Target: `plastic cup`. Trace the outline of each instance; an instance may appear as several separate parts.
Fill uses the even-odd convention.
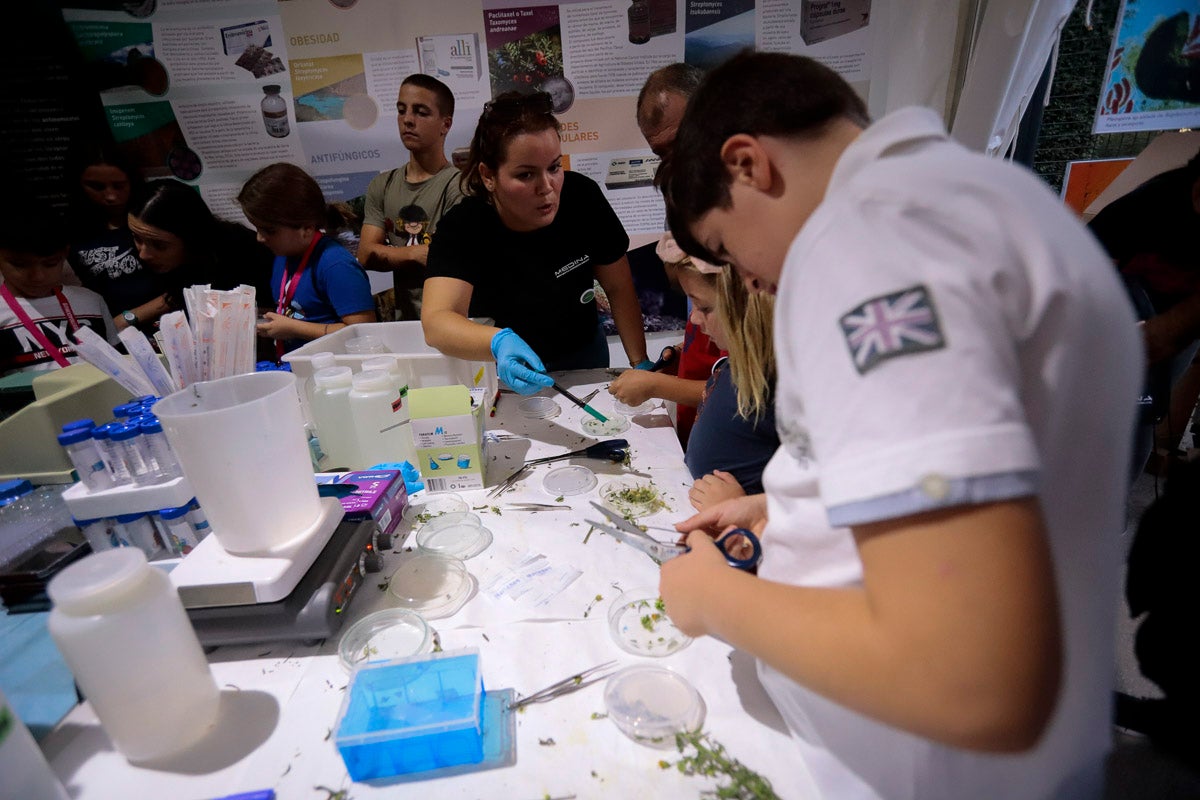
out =
[[[320,517],[319,498],[311,467],[294,375],[286,372],[263,372],[197,383],[158,402],[154,408],[179,462],[211,524],[212,532],[226,551],[238,555],[263,555],[305,533]]]

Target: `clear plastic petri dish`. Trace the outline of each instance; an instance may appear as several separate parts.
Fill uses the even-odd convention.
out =
[[[615,511],[625,517],[634,517],[647,516],[667,507],[657,487],[649,481],[630,478],[620,478],[609,482],[599,491],[602,501]]]
[[[655,587],[640,587],[623,592],[610,606],[608,614],[610,633],[616,644],[627,652],[641,656],[662,657],[683,650],[693,640],[674,626],[667,614]]]
[[[618,414],[630,417],[648,413],[655,409],[658,405],[658,401],[652,399],[644,401],[643,403],[633,406],[628,405],[614,398],[612,402],[612,408]]]
[[[393,608],[372,613],[354,623],[343,633],[339,642],[338,652],[340,665],[349,672],[359,665],[367,662],[407,657],[431,652],[433,648],[432,633],[424,618],[413,610]]]
[[[629,418],[619,413],[611,412],[605,415],[608,421],[603,422],[589,415],[582,420],[582,429],[590,435],[597,437],[610,437],[626,431],[630,428]]]
[[[626,667],[613,675],[606,681],[604,697],[608,717],[627,737],[640,744],[659,749],[676,749],[676,734],[697,732],[701,729],[706,715],[706,706],[700,694],[685,678],[669,668],[646,664]]]
[[[402,516],[405,521],[414,526],[424,525],[433,519],[447,514],[465,512],[469,509],[468,503],[460,495],[449,492],[427,493],[410,498],[409,503],[404,510]]]
[[[439,554],[420,551],[405,558],[389,580],[388,590],[399,606],[416,612],[428,621],[454,615],[470,598],[476,582],[459,559]]]
[[[416,533],[416,542],[420,551],[450,556],[462,560],[467,560],[483,552],[493,542],[493,536],[490,530],[478,522],[478,517],[474,515],[455,515],[460,517],[468,516],[476,517],[474,523],[468,519],[460,519],[443,522],[439,520],[432,520]]]
[[[422,526],[422,530],[426,531],[449,525],[467,524],[482,525],[480,517],[475,513],[468,511],[462,511],[458,512],[449,512],[433,517]]]
[[[552,398],[544,396],[536,396],[522,399],[518,404],[518,411],[523,417],[535,419],[547,419],[555,417],[561,413],[561,409],[557,402]]]
[[[580,465],[569,465],[554,469],[546,474],[543,479],[543,490],[548,494],[554,497],[564,497],[584,494],[592,490],[599,483],[596,475],[587,467]]]

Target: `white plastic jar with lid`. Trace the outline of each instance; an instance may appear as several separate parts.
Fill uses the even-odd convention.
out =
[[[217,722],[220,692],[175,588],[165,573],[149,565],[142,551],[134,548],[119,548],[89,556],[67,567],[50,581],[46,590],[54,606],[48,617],[48,630],[78,684],[116,748],[131,762],[152,761],[180,752],[199,741]]]
[[[320,370],[313,375],[314,389],[311,401],[311,408],[314,424],[322,451],[326,454],[325,467],[351,467],[359,461],[354,442],[354,430],[351,424],[348,396],[352,386],[352,369],[346,366],[335,366]]]
[[[366,469],[376,464],[406,461],[417,463],[407,408],[398,406],[394,379],[389,373],[378,370],[367,370],[353,376],[353,387],[348,396],[355,443],[361,462],[351,465],[357,469]]]

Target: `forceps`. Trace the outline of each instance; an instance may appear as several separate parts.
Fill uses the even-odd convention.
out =
[[[593,501],[591,505],[603,514],[608,523],[584,520],[596,528],[644,552],[659,564],[690,551],[691,547],[660,542],[647,534],[634,524],[620,515]],[[715,543],[724,555],[728,565],[748,572],[755,568],[761,559],[762,553],[761,543],[754,533],[744,528],[735,528],[717,539]],[[750,554],[742,559],[733,554],[733,544],[739,535],[751,548]]]
[[[530,704],[545,702],[566,694],[571,693],[608,677],[612,673],[611,667],[617,663],[614,659],[571,676],[548,686],[541,690],[508,704],[508,710],[516,710]],[[594,674],[604,670],[601,674]]]

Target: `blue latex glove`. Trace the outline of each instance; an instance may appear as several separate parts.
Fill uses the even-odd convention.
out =
[[[499,377],[518,394],[529,395],[553,385],[553,379],[545,373],[545,368],[540,358],[511,328],[504,328],[492,337],[490,348],[496,360]]]
[[[638,370],[651,370],[655,364],[647,358],[636,365],[634,368]]]

